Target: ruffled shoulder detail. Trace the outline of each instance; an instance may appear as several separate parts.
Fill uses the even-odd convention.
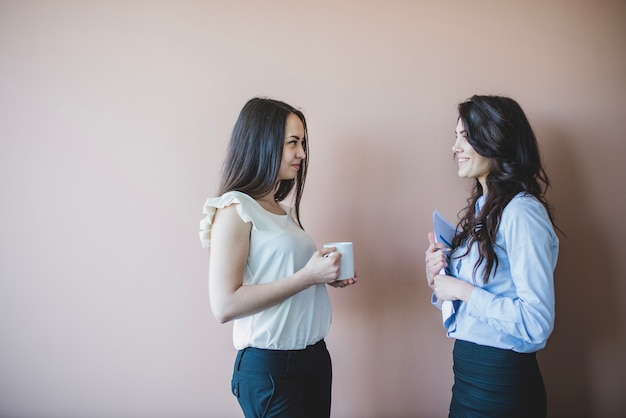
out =
[[[237,204],[237,210],[239,215],[244,222],[252,222],[247,209],[251,203],[252,198],[241,192],[232,191],[226,193],[219,197],[209,198],[206,201],[203,208],[203,212],[206,216],[200,221],[200,229],[199,234],[201,242],[203,248],[207,248],[210,246],[211,230],[211,226],[217,209],[223,208],[233,204]]]

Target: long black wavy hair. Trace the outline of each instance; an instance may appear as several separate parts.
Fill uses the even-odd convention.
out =
[[[554,226],[553,213],[545,197],[545,193],[550,186],[550,182],[542,164],[536,137],[524,112],[516,101],[508,97],[475,95],[458,105],[458,113],[467,133],[467,141],[478,154],[490,159],[490,168],[486,180],[488,192],[484,203],[480,211],[476,214],[476,202],[484,193],[481,183],[476,180],[466,206],[460,213],[461,217],[458,226],[460,232],[453,240],[453,248],[468,242],[467,253],[473,244],[478,244],[479,258],[474,268],[474,277],[479,266],[484,262],[485,267],[482,279],[487,284],[491,270],[498,268],[498,261],[494,248],[497,233],[504,208],[520,191],[533,196],[543,204]]]
[[[300,215],[300,204],[308,166],[308,132],[305,118],[302,112],[284,102],[267,98],[256,97],[248,101],[242,109],[234,126],[223,165],[219,189],[219,196],[231,190],[242,192],[256,199],[275,191],[274,200],[280,202],[287,198],[293,190],[294,205],[296,220],[301,228]],[[286,120],[290,114],[295,114],[301,121],[304,127],[303,147],[307,157],[302,160],[296,179],[278,181],[278,178],[285,139]]]

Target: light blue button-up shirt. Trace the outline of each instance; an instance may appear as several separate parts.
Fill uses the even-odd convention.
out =
[[[455,314],[451,321],[447,321],[447,335],[452,338],[473,342],[478,344],[521,352],[534,352],[544,348],[554,325],[555,307],[553,274],[557,262],[559,242],[545,208],[537,199],[530,195],[518,194],[504,209],[496,238],[495,252],[499,263],[496,271],[491,273],[487,285],[482,282],[484,263],[477,269],[475,274],[476,286],[468,302],[455,301]],[[466,246],[459,247],[451,254],[450,275],[473,284],[472,278],[474,266],[478,258],[478,250],[475,244],[465,257],[457,258],[466,252]],[[478,210],[484,202],[484,195],[477,203]]]

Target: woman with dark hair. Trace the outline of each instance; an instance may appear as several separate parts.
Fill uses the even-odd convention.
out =
[[[314,242],[304,230],[300,218],[300,204],[307,171],[308,133],[303,113],[284,102],[263,98],[253,98],[243,107],[234,128],[223,167],[218,197],[208,199],[204,206],[205,217],[201,222],[200,238],[204,247],[210,247],[209,286],[211,309],[221,324],[233,320],[233,338],[237,353],[231,386],[246,417],[326,417],[330,416],[332,370],[330,357],[324,341],[331,323],[331,306],[326,286],[343,287],[356,283],[356,278],[339,281],[341,255],[332,248],[316,249]],[[284,204],[286,198],[292,199],[292,205]]]
[[[449,257],[445,245],[435,242],[434,233],[429,233],[429,245],[425,255],[427,283],[433,292],[432,303],[440,307],[443,301],[453,301],[452,318],[445,322],[448,337],[456,339],[453,352],[454,383],[449,417],[544,417],[546,413],[546,392],[536,358],[536,352],[544,348],[554,325],[554,292],[553,275],[558,256],[559,242],[554,230],[553,215],[544,195],[550,183],[542,164],[536,138],[523,111],[516,101],[506,97],[492,96],[474,96],[457,107],[459,114],[453,151],[459,177],[476,179],[466,208],[462,212]],[[445,267],[450,275],[438,274]]]

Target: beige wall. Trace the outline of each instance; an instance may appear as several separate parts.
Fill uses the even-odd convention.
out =
[[[311,169],[303,204],[303,222],[318,244],[337,239],[355,241],[359,285],[348,289],[331,289],[335,321],[327,339],[335,365],[333,417],[440,417],[446,414],[452,380],[450,340],[445,339],[438,312],[430,306],[423,271],[423,253],[434,207],[453,219],[465,201],[468,182],[458,179],[450,157],[457,103],[475,93],[498,93],[518,98],[535,126],[553,183],[551,196],[561,228],[566,232],[557,271],[557,319],[555,332],[540,358],[549,394],[550,417],[616,417],[624,411],[626,328],[623,223],[625,189],[626,3],[619,1],[309,1],[0,1],[0,417],[237,417],[240,411],[229,391],[232,358],[231,325],[219,325],[210,314],[207,287],[208,256],[196,236],[204,198],[214,194],[225,145],[239,109],[250,96],[267,95],[303,108],[310,126]]]

